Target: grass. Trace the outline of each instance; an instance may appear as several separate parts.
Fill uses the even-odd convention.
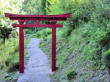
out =
[[[10,78],[9,76],[10,79],[14,74],[14,77],[17,70],[18,72],[19,66],[19,44],[18,37],[16,38],[11,38],[6,40],[5,44],[2,44],[2,40],[0,40],[0,70],[4,72],[2,73],[0,73],[1,78],[0,79],[4,79],[4,74],[9,73],[10,74]],[[25,44],[24,47],[25,49],[26,47],[26,46],[30,39],[26,38],[25,42],[23,43]],[[26,48],[24,51],[24,60],[26,60],[27,53]]]
[[[107,37],[107,32],[104,28],[103,30],[103,26],[97,27],[99,26],[95,26],[95,23],[94,23],[88,22],[90,23],[86,23],[79,25],[80,26],[73,30],[69,36],[63,34],[66,33],[66,34],[69,32],[64,32],[64,29],[66,28],[62,28],[62,29],[57,31],[57,51],[57,56],[56,61],[57,59],[57,65],[58,69],[52,76],[52,82],[74,82],[75,80],[82,81],[80,82],[84,81],[88,82],[92,78],[94,78],[93,75],[98,73],[98,69],[100,72],[102,69],[105,74],[102,76],[106,76],[103,80],[107,79],[107,74],[108,70],[105,68],[108,66],[110,69],[110,62],[109,64],[110,54],[109,48],[107,52],[106,49],[106,47],[110,44],[102,45],[106,43],[104,42],[109,42],[109,39],[105,37]],[[51,38],[47,40],[38,46],[42,48],[42,49],[49,57],[50,63],[51,61]],[[102,61],[105,56],[107,56],[106,60]],[[103,79],[103,77],[101,77],[97,79]],[[76,76],[79,75],[80,75],[80,77]],[[105,62],[106,64],[102,63]],[[107,63],[107,66],[106,65]],[[84,70],[86,71],[83,71]]]
[[[1,51],[0,56],[0,67],[1,69],[5,69],[9,66],[12,61],[12,59],[16,57],[17,55],[18,48],[16,47],[18,47],[17,42],[18,44],[18,40],[16,39],[8,39],[10,40],[6,40],[5,44],[1,44],[0,49],[0,53]]]

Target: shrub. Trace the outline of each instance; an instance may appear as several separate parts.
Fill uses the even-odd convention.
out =
[[[46,31],[46,35],[50,35],[52,33],[52,29],[47,28]]]
[[[109,49],[103,53],[102,56],[102,62],[105,63],[105,64],[110,71],[110,49]]]
[[[75,79],[75,78],[77,74],[75,71],[70,71],[67,75],[68,80],[70,80]]]

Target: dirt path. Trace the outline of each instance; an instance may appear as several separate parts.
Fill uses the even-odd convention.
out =
[[[48,63],[48,61],[47,57],[38,46],[39,42],[39,40],[37,39],[32,38],[30,42],[27,46],[28,56],[27,64],[25,66],[24,74],[20,74],[20,75],[17,82],[51,82],[51,80],[49,76],[51,73],[51,69]]]

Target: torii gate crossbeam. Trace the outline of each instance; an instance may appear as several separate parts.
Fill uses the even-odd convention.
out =
[[[10,20],[18,20],[19,24],[14,24],[11,26],[15,27],[19,27],[19,69],[20,73],[24,73],[24,27],[31,27],[29,28],[36,27],[34,28],[39,27],[47,27],[52,28],[52,71],[53,73],[56,69],[56,28],[59,27],[60,27],[60,28],[64,26],[61,24],[56,24],[58,20],[59,21],[64,21],[71,16],[71,13],[59,15],[19,15],[15,14],[5,13],[5,17],[9,17]],[[25,24],[23,23],[27,20],[34,20],[37,22],[34,24]],[[52,23],[50,24],[40,24],[39,21],[49,21]]]

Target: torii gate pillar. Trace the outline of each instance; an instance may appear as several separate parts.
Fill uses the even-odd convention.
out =
[[[31,27],[29,28],[36,27],[34,28],[39,27],[47,27],[52,28],[52,71],[53,73],[56,69],[56,28],[59,27],[63,27],[63,25],[61,24],[56,24],[57,21],[64,21],[71,16],[71,13],[59,15],[19,15],[15,14],[5,13],[5,16],[10,18],[10,20],[18,20],[19,24],[13,24],[13,27],[19,27],[19,69],[20,73],[24,73],[24,27]],[[34,20],[37,22],[34,24],[25,24],[23,23],[27,20]],[[49,21],[52,23],[50,24],[41,24],[38,22],[42,20],[43,21]]]
[[[56,24],[56,21],[51,23],[53,24],[52,31],[52,71],[55,71],[56,69],[56,27],[53,25]]]
[[[21,25],[19,28],[19,69],[20,73],[24,73],[24,30],[22,26]],[[24,20],[19,20],[19,22],[18,20],[19,24],[23,25],[22,24],[24,23]]]

